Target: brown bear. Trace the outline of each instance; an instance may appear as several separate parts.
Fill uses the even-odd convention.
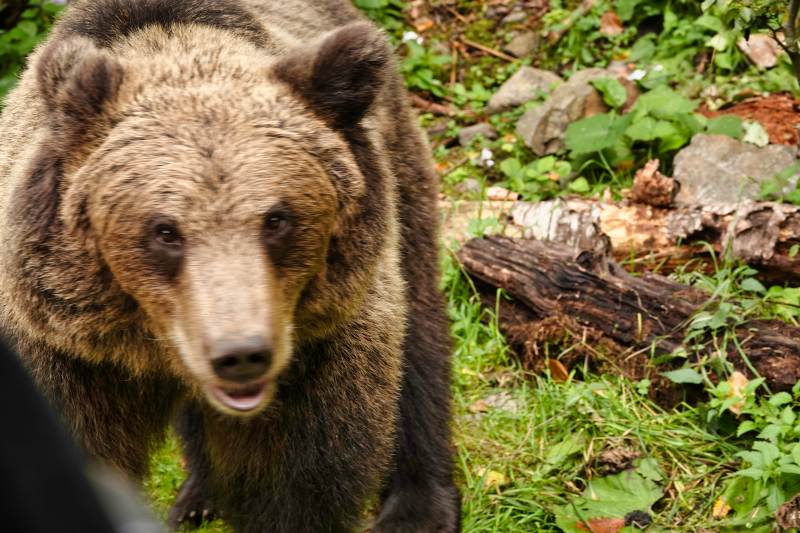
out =
[[[437,269],[437,183],[426,141],[416,125],[386,39],[345,0],[79,0],[69,7],[48,40],[33,56],[17,88],[7,98],[0,123],[0,258],[0,326],[87,453],[142,479],[150,455],[174,420],[183,439],[190,472],[171,514],[173,525],[210,504],[239,532],[355,532],[367,506],[379,504],[372,532],[450,532],[459,530],[459,496],[453,480],[449,427],[449,340]]]

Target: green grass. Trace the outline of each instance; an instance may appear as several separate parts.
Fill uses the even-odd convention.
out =
[[[444,258],[444,288],[448,298],[454,345],[453,391],[454,399],[454,439],[457,450],[457,474],[463,493],[464,532],[561,531],[555,524],[554,510],[582,492],[594,472],[591,464],[602,450],[625,448],[655,460],[666,476],[661,485],[664,497],[653,508],[654,525],[667,530],[689,531],[712,526],[711,508],[723,491],[723,479],[738,468],[736,455],[742,444],[715,432],[714,425],[706,422],[706,406],[684,406],[666,412],[647,399],[645,384],[631,382],[618,376],[588,376],[582,381],[555,382],[548,376],[525,373],[508,349],[491,310],[482,306],[474,290],[449,253]],[[153,473],[145,486],[156,512],[164,517],[184,476],[175,439],[171,439],[153,460]],[[202,527],[201,532],[220,533],[229,531],[220,521]]]

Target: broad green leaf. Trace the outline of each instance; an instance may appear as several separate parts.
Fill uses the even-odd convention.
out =
[[[596,90],[600,92],[606,104],[613,108],[618,108],[625,104],[628,98],[627,92],[624,86],[620,83],[618,79],[610,77],[603,77],[592,80],[591,83]]]
[[[759,293],[761,294],[766,293],[766,289],[757,279],[753,278],[747,278],[742,281],[740,285],[741,289],[746,291]]]
[[[764,471],[760,469],[755,467],[745,469],[741,470],[734,474],[738,476],[746,477],[757,480],[763,476]]]
[[[792,398],[790,394],[786,392],[778,392],[770,397],[768,404],[775,406],[779,406],[784,405],[791,402]]]
[[[569,125],[566,131],[565,141],[568,148],[574,154],[587,154],[601,151],[614,145],[621,138],[621,133],[616,126],[619,118],[613,113],[600,114],[579,120]]]
[[[569,183],[568,187],[570,191],[578,193],[588,193],[591,189],[590,185],[586,179],[586,178],[581,176]]]
[[[687,114],[692,112],[695,108],[696,104],[666,86],[660,86],[640,96],[635,105],[634,110],[659,118],[669,120],[674,119],[680,114]]]
[[[740,424],[738,428],[736,433],[737,437],[738,437],[752,430],[756,429],[756,424],[750,420],[746,420]]]
[[[734,115],[723,115],[709,120],[706,129],[708,134],[713,134],[726,135],[733,138],[740,138],[743,134],[743,127],[742,120],[738,117]]]
[[[695,370],[689,367],[662,373],[662,375],[675,383],[683,384],[687,383],[692,384],[699,384],[703,383],[703,376]]]
[[[761,453],[765,464],[770,464],[774,462],[780,455],[780,451],[774,443],[763,441],[757,441],[753,444],[753,448]]]
[[[566,533],[584,533],[587,531],[585,521],[607,518],[623,518],[632,511],[649,512],[652,505],[661,498],[663,491],[658,482],[665,479],[655,459],[645,458],[636,463],[636,469],[627,470],[615,475],[592,479],[581,496],[571,498],[569,503],[554,510],[557,525]]]
[[[512,178],[518,175],[522,170],[522,165],[517,158],[509,158],[502,161],[499,166],[500,169],[507,177]]]

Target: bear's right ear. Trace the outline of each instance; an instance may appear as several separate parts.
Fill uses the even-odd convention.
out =
[[[74,125],[84,132],[100,118],[117,93],[123,79],[124,71],[120,63],[107,52],[97,48],[91,40],[79,36],[67,39],[56,40],[45,49],[39,58],[36,66],[39,89],[49,111],[61,126]]]
[[[311,107],[314,111],[335,128],[346,129],[355,125],[362,119],[383,87],[390,67],[392,51],[384,35],[368,23],[354,23],[336,30],[311,47],[291,52],[276,63],[274,71],[278,78],[292,87]]]

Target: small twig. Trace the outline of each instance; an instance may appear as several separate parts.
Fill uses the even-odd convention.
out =
[[[484,52],[491,55],[507,61],[512,62],[516,61],[516,58],[504,53],[494,49],[473,41],[467,39],[461,36],[461,41],[466,45]]]
[[[427,100],[414,93],[410,93],[411,102],[413,106],[423,111],[435,114],[449,116],[453,116],[454,111],[448,106]]]
[[[450,7],[445,5],[444,8],[455,17],[460,21],[465,24],[469,25],[470,23],[469,19],[464,16],[456,11],[456,10]]]
[[[451,45],[452,54],[451,61],[451,67],[450,78],[449,83],[451,87],[454,86],[457,80],[458,54],[458,50],[454,42]]]

